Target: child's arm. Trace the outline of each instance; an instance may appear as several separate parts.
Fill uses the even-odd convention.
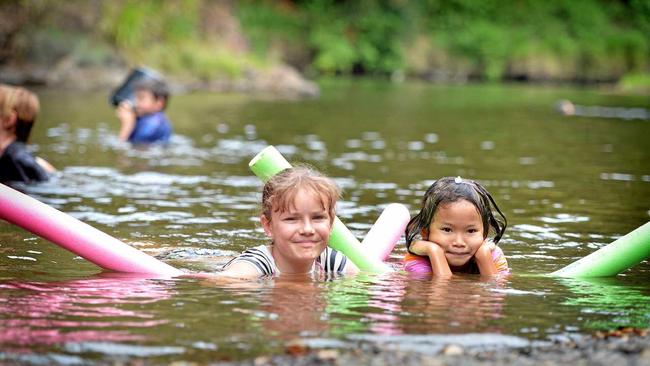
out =
[[[116,114],[121,123],[120,131],[119,132],[118,137],[120,141],[127,141],[134,128],[135,128],[136,116],[135,112],[131,104],[127,101],[122,101],[119,105],[116,111]]]
[[[222,277],[234,278],[243,279],[253,279],[261,277],[260,273],[253,264],[243,261],[239,261],[231,264],[225,269],[221,272],[220,272],[215,276]]]
[[[47,161],[44,159],[37,156],[36,155],[35,160],[39,166],[48,173],[51,174],[57,171],[56,168]]]
[[[451,277],[452,273],[442,248],[438,245],[432,242],[419,240],[420,241],[414,241],[409,248],[412,253],[423,256],[428,256],[431,264],[433,276],[442,277]]]
[[[492,241],[485,240],[479,248],[475,254],[475,260],[478,267],[481,275],[494,275],[498,273],[497,268],[492,257],[492,253],[496,246]]]

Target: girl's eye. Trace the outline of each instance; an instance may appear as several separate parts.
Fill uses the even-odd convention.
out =
[[[313,219],[316,220],[323,220],[327,219],[327,216],[325,215],[317,215],[313,216]]]
[[[296,217],[290,216],[288,217],[286,217],[282,219],[283,221],[288,222],[294,222],[298,219]]]
[[[444,227],[440,229],[445,232],[450,232],[452,231],[451,228],[447,227]]]
[[[474,233],[478,232],[478,229],[472,228],[473,229],[469,229],[468,232],[473,234]]]

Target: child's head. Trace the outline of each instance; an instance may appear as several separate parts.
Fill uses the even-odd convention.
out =
[[[273,256],[278,267],[284,272],[306,272],[313,266],[313,262],[326,248],[331,232],[339,190],[331,179],[325,177],[312,169],[304,167],[294,167],[283,171],[270,179],[264,186],[262,202],[263,211],[260,219],[265,232],[272,242],[273,246]]]
[[[500,240],[504,233],[507,225],[507,220],[496,204],[487,190],[477,182],[459,177],[445,177],[437,180],[428,188],[423,198],[421,210],[416,216],[412,218],[408,224],[405,232],[407,247],[420,235],[424,232],[429,232],[430,226],[436,216],[439,209],[449,204],[461,201],[466,201],[472,204],[476,210],[480,218],[482,226],[483,239],[486,239],[491,228],[495,235],[493,240],[495,244]],[[501,216],[502,220],[495,218],[493,211],[494,210]]]
[[[167,107],[169,99],[169,90],[166,83],[164,81],[156,79],[141,79],[134,83],[133,87],[135,95],[135,108],[138,115],[144,115],[159,112],[163,110]]]
[[[38,97],[30,91],[20,87],[12,87],[4,85],[0,85],[0,119],[2,122],[2,128],[15,134],[16,140],[26,143],[29,137],[33,125],[40,107]]]
[[[304,192],[317,197],[322,207],[327,213],[331,224],[335,216],[335,206],[340,193],[339,189],[333,181],[312,168],[305,166],[297,166],[285,170],[277,174],[267,181],[263,188],[262,203],[262,214],[267,220],[271,221],[273,212],[281,213],[289,210],[295,203],[295,199],[299,192]]]

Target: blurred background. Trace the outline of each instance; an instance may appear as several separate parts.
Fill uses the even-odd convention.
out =
[[[214,90],[281,91],[294,95],[317,95],[318,87],[301,79],[300,74],[312,79],[327,75],[363,75],[400,81],[411,78],[448,83],[487,81],[567,82],[585,84],[608,84],[623,92],[650,92],[650,2],[646,0],[607,1],[593,0],[566,1],[376,0],[348,1],[320,0],[300,1],[158,0],[70,0],[2,0],[0,6],[0,81],[16,84],[92,89],[114,85],[124,77],[124,70],[135,65],[145,64],[166,73],[177,88]]]

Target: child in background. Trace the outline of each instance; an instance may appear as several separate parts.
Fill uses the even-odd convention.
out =
[[[119,134],[120,141],[126,141],[136,144],[165,143],[169,141],[172,133],[171,125],[164,112],[169,100],[169,92],[166,83],[160,80],[148,79],[144,79],[136,82],[133,87],[135,92],[135,106],[126,100],[121,102],[118,106],[116,114],[121,123]]]
[[[432,272],[435,276],[448,277],[454,272],[461,273],[479,273],[483,275],[506,274],[510,272],[503,251],[496,245],[503,235],[507,225],[507,220],[486,189],[476,182],[458,177],[446,177],[438,180],[429,187],[424,195],[420,212],[410,220],[405,231],[406,241],[408,252],[405,258],[405,270],[412,272]],[[491,228],[495,234],[492,240],[486,239]],[[492,210],[496,210],[503,220],[496,219]],[[423,260],[428,262],[424,269]],[[416,240],[416,236],[421,236],[421,240]]]
[[[0,182],[23,182],[28,183],[44,181],[48,179],[48,174],[55,171],[54,167],[44,160],[38,157],[34,158],[26,147],[29,136],[39,110],[39,101],[36,95],[23,88],[0,85]]]
[[[335,216],[335,206],[340,192],[333,181],[308,167],[299,166],[284,170],[270,179],[263,187],[261,223],[265,233],[271,240],[271,245],[261,245],[247,250],[226,264],[222,276],[241,278],[258,278],[264,276],[276,276],[280,274],[290,274],[357,273],[357,267],[339,252],[327,246]]]

